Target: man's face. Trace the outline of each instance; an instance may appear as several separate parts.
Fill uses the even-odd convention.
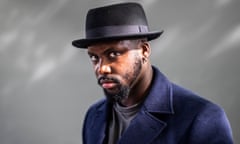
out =
[[[91,60],[93,64],[96,76],[98,80],[98,84],[103,88],[105,94],[110,101],[120,101],[123,99],[128,97],[129,93],[137,80],[141,72],[142,67],[141,56],[141,50],[139,47],[139,40],[123,40],[121,41],[115,41],[102,43],[98,43],[88,47],[88,53]]]

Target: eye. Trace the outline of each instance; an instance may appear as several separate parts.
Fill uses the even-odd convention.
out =
[[[89,56],[92,62],[96,63],[98,61],[98,57],[94,55],[91,55]]]
[[[121,55],[120,52],[117,52],[113,51],[109,53],[109,57],[112,58],[116,58],[116,57]]]

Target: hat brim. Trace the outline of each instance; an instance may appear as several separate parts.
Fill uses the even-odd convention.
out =
[[[80,39],[72,41],[72,45],[78,48],[88,49],[86,48],[92,44],[99,42],[109,41],[116,40],[126,39],[143,38],[147,38],[148,42],[149,41],[153,40],[159,37],[163,32],[164,31],[152,32],[144,33],[140,34],[142,33],[127,35],[119,35],[115,36],[103,37],[87,39]]]

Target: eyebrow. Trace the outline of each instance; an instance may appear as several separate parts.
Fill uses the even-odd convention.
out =
[[[119,51],[119,48],[117,48],[111,47],[107,49],[100,53],[100,54],[104,54],[105,55],[109,53],[111,51]],[[88,55],[96,55],[94,52],[88,51]]]
[[[118,49],[111,47],[107,49],[108,50],[103,51],[103,54],[107,54],[112,51],[116,51]]]
[[[93,53],[88,51],[88,55],[96,55]]]

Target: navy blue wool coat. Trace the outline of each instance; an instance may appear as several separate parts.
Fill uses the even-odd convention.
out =
[[[135,118],[131,121],[130,125],[120,138],[117,144],[232,144],[233,142],[232,134],[229,122],[222,108],[203,98],[177,85],[170,82],[158,69],[153,67],[154,71],[154,76],[149,93],[142,105],[140,110]],[[106,134],[108,129],[107,125],[110,115],[111,117],[111,104],[105,99],[90,107],[86,115],[83,127],[83,144],[100,144],[107,143],[106,140],[108,139]]]

